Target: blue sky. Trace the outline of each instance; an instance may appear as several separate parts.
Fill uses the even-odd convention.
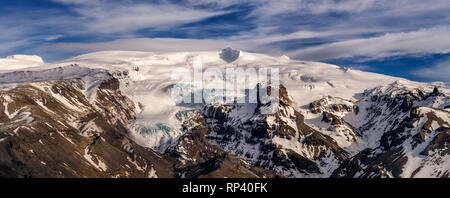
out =
[[[249,51],[277,55],[287,55],[295,59],[327,62],[369,71],[408,78],[420,81],[450,81],[450,3],[446,0],[274,0],[158,0],[152,1],[130,0],[4,0],[0,8],[0,58],[13,54],[36,54],[41,56],[48,62],[56,61],[85,53],[101,50],[137,50],[163,52],[176,51],[216,50],[229,46]]]

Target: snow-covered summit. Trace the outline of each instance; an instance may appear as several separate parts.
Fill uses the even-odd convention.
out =
[[[43,59],[39,56],[35,55],[12,55],[5,58],[0,58],[0,70],[8,70],[21,69],[29,67],[33,67],[42,65],[44,63]]]

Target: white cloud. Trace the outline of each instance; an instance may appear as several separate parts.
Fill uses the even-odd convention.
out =
[[[123,50],[138,51],[161,52],[190,51],[199,51],[218,50],[227,47],[235,47],[243,50],[245,46],[241,44],[219,40],[205,39],[185,39],[163,38],[138,38],[136,39],[125,39],[106,42],[88,43],[60,43],[47,46],[42,49],[49,50],[53,50],[73,52],[75,51],[82,52],[88,52],[108,50]]]
[[[65,37],[62,35],[52,35],[45,38],[46,41],[51,41],[59,39]]]
[[[227,12],[204,10],[187,7],[184,7],[173,4],[166,3],[162,4],[136,3],[132,3],[128,1],[113,1],[99,0],[95,1],[79,0],[53,0],[60,3],[65,3],[70,5],[74,5],[73,8],[83,18],[85,23],[80,25],[85,26],[84,32],[105,33],[131,33],[138,30],[146,28],[167,29],[174,26],[191,22],[226,13]]]
[[[410,73],[418,77],[430,80],[432,80],[437,81],[435,80],[450,82],[450,59],[445,61],[437,64],[437,65],[427,68],[421,69],[414,71]]]
[[[450,25],[426,29],[422,29],[417,31],[402,33],[390,33],[380,36],[367,38],[347,40],[298,50],[288,53],[290,56],[308,60],[321,60],[341,58],[363,57],[378,58],[414,54],[445,53],[450,53],[450,47]]]
[[[94,19],[89,25],[89,29],[104,33],[109,33],[129,31],[135,31],[144,28],[168,28],[177,25],[195,21],[224,13],[225,12],[209,12],[184,8],[176,6],[154,6],[142,5],[140,6],[135,5],[131,6],[123,6],[105,10],[102,7],[99,11],[93,10],[80,10],[80,13],[89,18]]]

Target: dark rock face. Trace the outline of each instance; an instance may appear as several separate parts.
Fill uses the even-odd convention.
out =
[[[370,154],[374,151],[370,149],[365,150],[355,156],[350,160],[345,161],[338,169],[334,171],[331,177],[400,177],[401,172],[403,167],[407,161],[407,158],[403,157],[401,148],[397,148],[381,154],[374,157]],[[361,170],[361,164],[367,165],[367,168]],[[393,175],[385,175],[388,169]]]
[[[450,130],[448,129],[444,129],[447,131],[439,133],[424,150],[424,151],[421,152],[422,155],[430,155],[432,152],[437,151],[439,152],[439,155],[443,156],[450,155],[450,150],[448,146],[450,143]]]
[[[434,91],[430,94],[433,96],[437,96],[441,94],[439,91],[440,90],[436,87],[432,90]]]
[[[402,103],[400,107],[403,112],[406,112],[411,109],[412,105],[413,105],[412,100],[410,96],[411,95],[406,95],[404,98]]]
[[[99,89],[118,90],[120,86],[120,83],[118,79],[116,78],[111,78],[110,80],[106,80],[101,83],[99,87]]]

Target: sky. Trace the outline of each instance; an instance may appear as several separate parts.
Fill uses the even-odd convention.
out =
[[[446,0],[261,0],[156,0],[152,1],[136,0],[3,0],[0,7],[0,57],[16,54],[35,54],[43,57],[46,62],[54,62],[82,54],[102,50],[131,50],[161,52],[219,50],[225,47],[232,47],[246,51],[269,54],[276,56],[287,55],[293,59],[324,62],[366,71],[386,74],[423,82],[441,81],[450,82],[450,2]]]

